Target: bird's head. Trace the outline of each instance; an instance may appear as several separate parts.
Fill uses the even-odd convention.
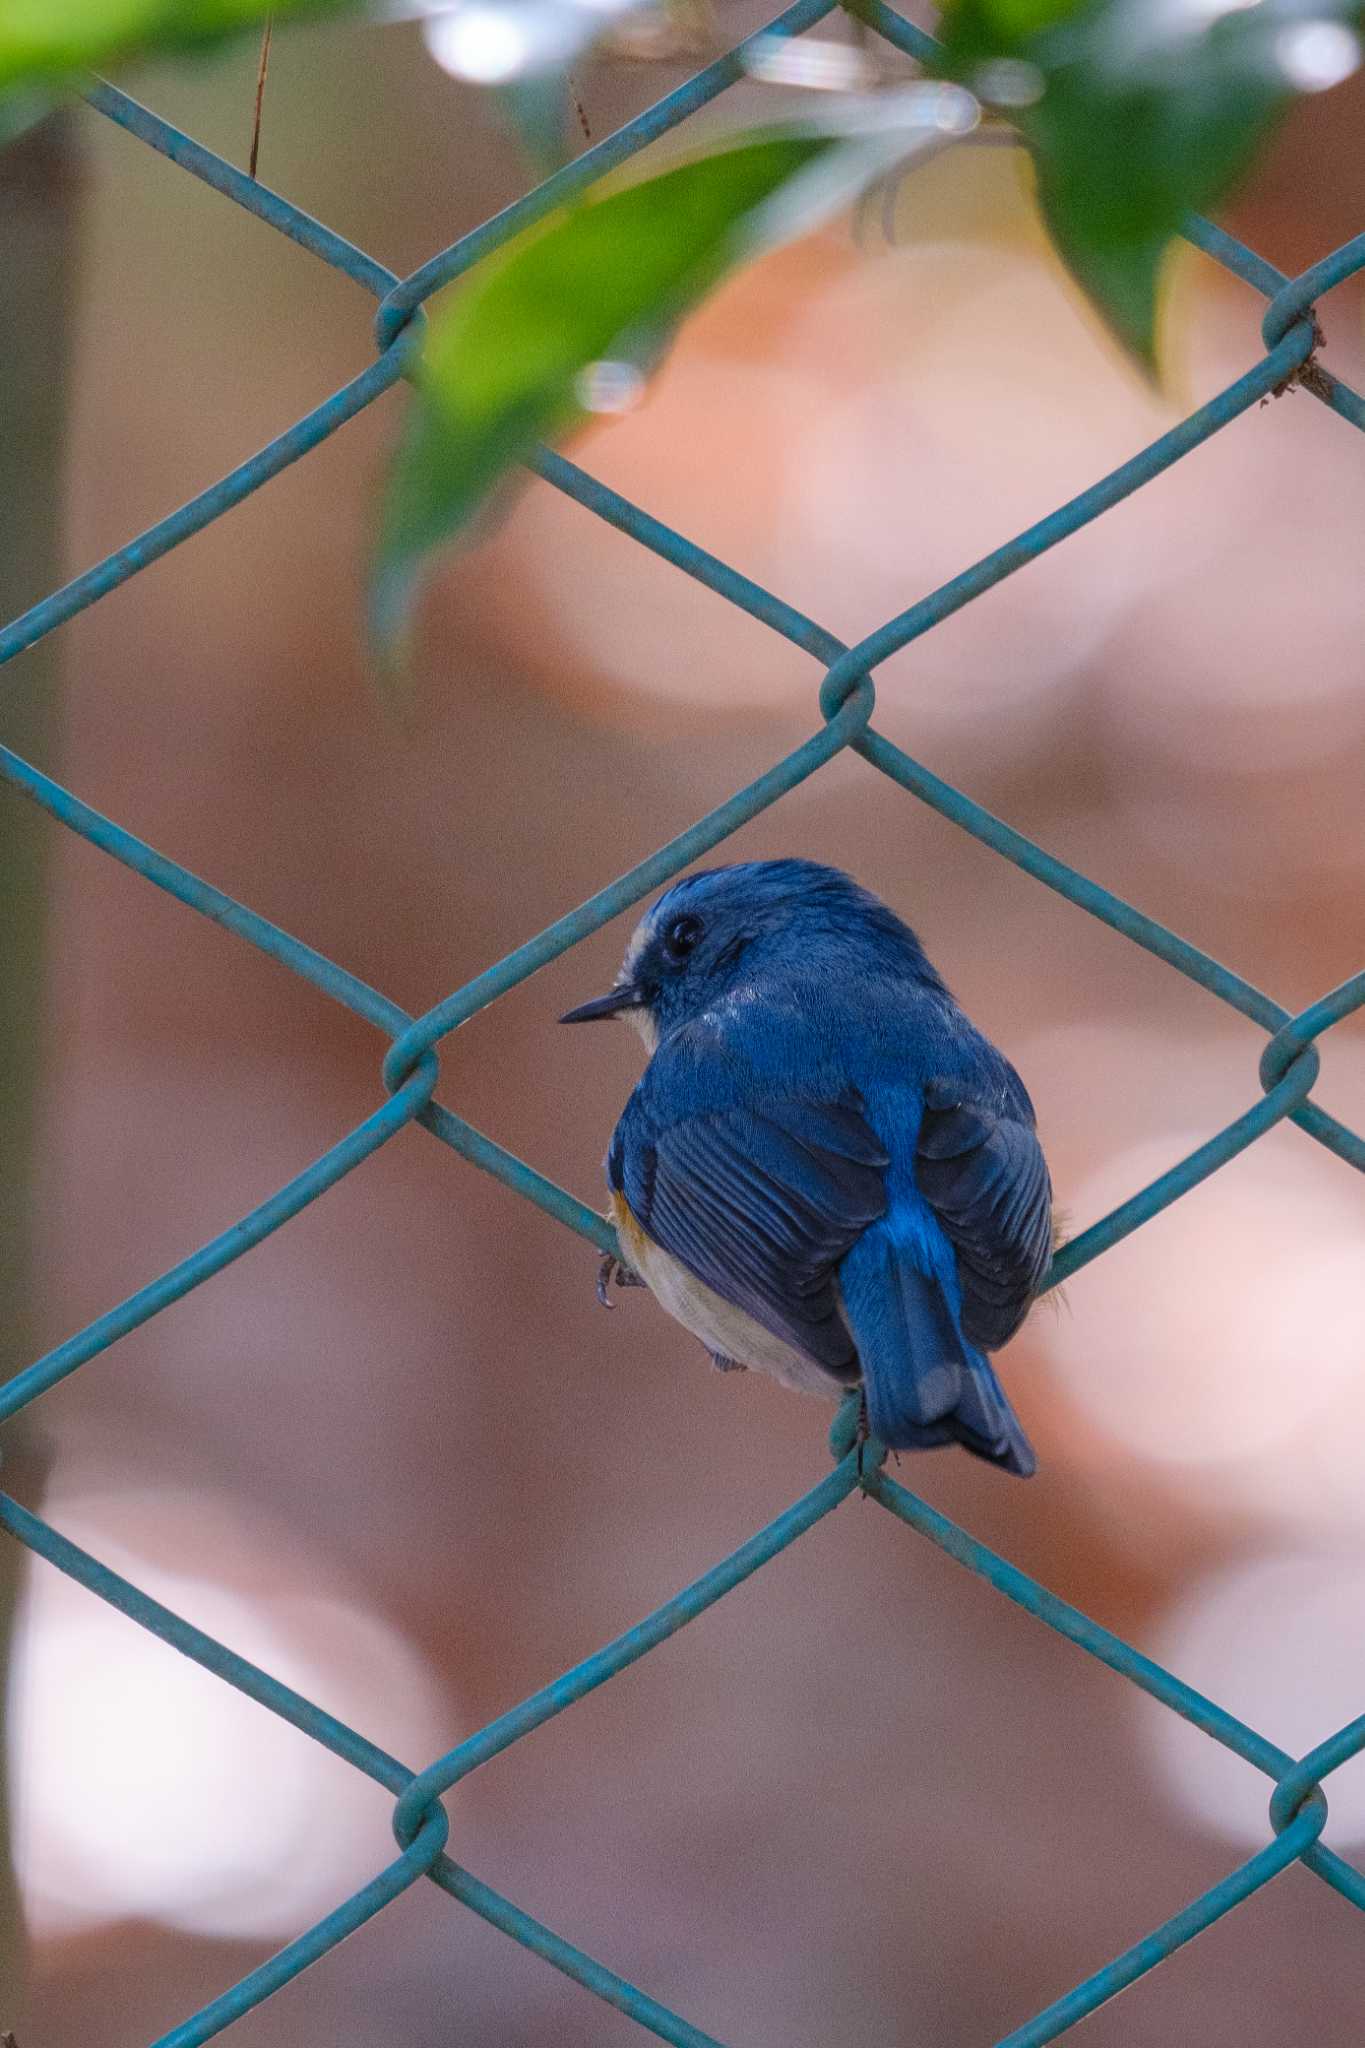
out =
[[[672,885],[642,918],[628,945],[613,989],[567,1013],[561,1022],[581,1022],[618,1015],[634,1023],[651,1052],[663,1034],[756,983],[766,972],[818,983],[821,976],[882,965],[935,978],[913,934],[890,910],[841,871],[799,859],[742,864],[695,873]]]

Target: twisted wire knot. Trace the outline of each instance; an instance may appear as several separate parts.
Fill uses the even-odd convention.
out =
[[[1365,235],[1358,235],[1340,246],[1319,262],[1287,281],[1270,301],[1262,321],[1262,334],[1268,348],[1274,349],[1299,321],[1306,321],[1313,338],[1309,348],[1321,345],[1322,335],[1316,319],[1315,302],[1338,284],[1365,268]]]
[[[400,1848],[406,1853],[420,1842],[426,1858],[425,1869],[430,1870],[444,1850],[449,1836],[450,1818],[441,1801],[441,1793],[446,1788],[435,1783],[436,1766],[414,1776],[396,1802],[392,1818],[393,1833]]]
[[[1362,970],[1285,1022],[1271,1038],[1262,1053],[1259,1070],[1262,1088],[1268,1093],[1289,1075],[1298,1061],[1307,1055],[1320,1064],[1316,1041],[1320,1034],[1345,1018],[1365,1008],[1365,970]],[[1317,1070],[1315,1066],[1304,1093],[1316,1082]]]
[[[1312,1769],[1307,1767],[1310,1759],[1303,1759],[1277,1781],[1269,1803],[1269,1814],[1272,1826],[1277,1835],[1281,1834],[1307,1809],[1311,1809],[1316,1820],[1310,1841],[1316,1841],[1323,1831],[1328,1815],[1328,1804],[1321,1785]]]
[[[849,650],[831,665],[822,683],[819,696],[820,710],[827,724],[832,725],[847,716],[849,726],[848,739],[853,739],[866,730],[875,709],[876,693],[871,677],[859,664],[856,650]]]
[[[385,1056],[381,1070],[384,1085],[390,1095],[394,1094],[420,1069],[430,1084],[426,1091],[426,1102],[430,1102],[436,1087],[440,1071],[439,1057],[434,1049],[436,1041],[443,1035],[443,1031],[432,1028],[433,1013],[429,1012],[425,1017],[418,1019],[394,1040]]]
[[[1351,1721],[1311,1750],[1278,1779],[1270,1801],[1270,1820],[1277,1834],[1282,1833],[1298,1815],[1311,1805],[1320,1817],[1312,1838],[1316,1840],[1327,1818],[1327,1802],[1319,1781],[1365,1748],[1365,1714]]]
[[[403,280],[393,286],[380,301],[373,320],[373,329],[377,350],[382,355],[399,346],[408,354],[415,354],[420,347],[428,323],[424,306],[419,303],[409,304],[401,297],[409,281]]]
[[[1289,1114],[1306,1100],[1317,1080],[1320,1070],[1321,1058],[1315,1043],[1297,1036],[1292,1020],[1270,1039],[1260,1058],[1258,1076],[1263,1090],[1267,1095],[1288,1079],[1294,1083],[1291,1100],[1285,1105],[1285,1114]]]
[[[1311,273],[1304,273],[1301,277],[1293,279],[1271,300],[1262,321],[1262,337],[1268,349],[1277,348],[1297,325],[1303,324],[1305,343],[1303,354],[1305,360],[1323,341],[1322,330],[1317,319],[1314,298],[1305,295],[1305,289],[1311,282]]]

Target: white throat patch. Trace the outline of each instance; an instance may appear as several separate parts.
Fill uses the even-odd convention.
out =
[[[644,1044],[648,1054],[652,1056],[657,1047],[659,1039],[658,1029],[651,1011],[644,1007],[634,1007],[621,1013],[624,1018],[637,1030]]]
[[[650,918],[648,914],[637,924],[626,949],[619,978],[620,983],[633,979],[636,968],[651,935]],[[642,1006],[621,1012],[622,1016],[639,1033],[648,1054],[652,1056],[658,1044],[658,1030],[651,1012]]]

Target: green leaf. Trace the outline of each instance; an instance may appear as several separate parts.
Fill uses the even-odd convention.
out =
[[[276,20],[338,12],[355,4],[357,0],[0,0],[0,95],[22,88],[51,88],[90,68],[105,70],[119,62],[161,52],[180,52],[210,45],[240,31],[260,26],[269,15]]]
[[[1358,62],[1354,0],[1324,0],[1307,14],[1301,0],[1263,0],[1216,9],[1191,0],[958,0],[945,16],[944,70],[990,98],[999,80],[1004,103],[1034,149],[1040,204],[1062,257],[1120,339],[1149,369],[1156,363],[1159,290],[1166,250],[1188,214],[1217,206],[1248,168],[1296,92],[1336,82]]]
[[[1163,226],[1124,238],[1116,233],[1109,219],[1087,219],[1085,206],[1073,207],[1067,197],[1059,198],[1040,180],[1039,199],[1055,247],[1116,337],[1150,375],[1157,374],[1160,292],[1164,263],[1173,233]]]
[[[959,57],[971,45],[984,58],[1004,53],[1015,54],[1022,39],[1086,9],[1089,0],[954,0],[944,8],[942,27],[946,47]]]
[[[404,628],[417,578],[433,548],[464,530],[497,481],[541,440],[560,435],[585,417],[579,383],[591,366],[608,361],[650,365],[682,316],[740,260],[815,223],[849,201],[866,178],[902,157],[942,146],[975,119],[975,107],[963,93],[930,107],[945,88],[919,85],[896,96],[903,118],[888,120],[886,108],[851,134],[827,124],[765,131],[558,214],[481,263],[437,316],[417,376],[418,393],[387,487],[372,598],[372,623],[380,647],[392,652]]]

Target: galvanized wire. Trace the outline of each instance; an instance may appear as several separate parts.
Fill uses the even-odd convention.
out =
[[[1265,1030],[1257,1094],[1240,1116],[1057,1253],[1049,1286],[1106,1251],[1284,1120],[1364,1172],[1365,1140],[1314,1102],[1320,1036],[1365,1004],[1365,971],[1295,1014],[1153,919],[1036,845],[875,731],[873,671],[888,657],[1145,485],[1309,366],[1317,341],[1316,300],[1365,266],[1364,236],[1290,280],[1217,225],[1191,218],[1186,238],[1268,299],[1260,353],[1241,376],[1121,467],[852,646],[554,451],[540,449],[530,465],[543,480],[792,644],[820,665],[819,726],[804,743],[676,838],[420,1017],[145,844],[11,751],[0,748],[0,775],[13,789],[142,878],[285,966],[374,1026],[385,1042],[382,1100],[350,1133],[242,1219],[0,1386],[1,1422],[279,1229],[412,1121],[602,1250],[615,1248],[611,1228],[594,1212],[436,1099],[440,1043],[466,1020],[685,868],[846,749],[1088,915],[1108,925]],[[656,2035],[683,2048],[725,2047],[535,1919],[448,1857],[444,1796],[470,1772],[646,1655],[795,1541],[858,1489],[1043,1623],[1263,1772],[1271,1782],[1266,1845],[1167,1922],[1007,2035],[996,2048],[1035,2048],[1054,2039],[1297,1861],[1365,1911],[1365,1874],[1323,1844],[1326,1777],[1365,1746],[1365,1715],[1297,1760],[1037,1582],[853,1451],[853,1417],[846,1403],[831,1432],[832,1472],[786,1512],[642,1622],[417,1772],[130,1584],[13,1499],[0,1494],[0,1527],[101,1599],[391,1791],[398,1854],[324,1918],[153,2046],[193,2048],[253,2009],[422,1877]],[[239,467],[0,631],[0,661],[9,660],[214,520],[327,438],[403,375],[427,298],[509,237],[704,107],[743,75],[745,42],[403,280],[112,86],[94,82],[85,97],[96,110],[353,281],[376,300],[377,361]],[[1313,362],[1303,387],[1351,426],[1365,427],[1365,399]],[[933,45],[880,0],[859,0],[859,14],[894,47],[922,59]],[[834,0],[798,0],[760,33],[798,35],[833,11]]]

